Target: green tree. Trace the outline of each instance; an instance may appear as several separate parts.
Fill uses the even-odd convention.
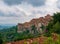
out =
[[[58,21],[53,27],[52,31],[56,33],[60,34],[60,23]]]
[[[53,23],[55,24],[57,21],[60,22],[60,13],[54,13],[53,18]]]
[[[52,27],[53,32],[58,33],[60,33],[60,13],[54,13],[53,18],[53,29]]]
[[[60,24],[60,13],[54,13],[53,18],[52,16],[53,20],[49,22],[48,26],[46,27],[47,33],[46,31],[46,35],[49,35],[47,36],[51,35],[51,33],[55,32],[56,33],[60,33],[60,26],[59,28]]]

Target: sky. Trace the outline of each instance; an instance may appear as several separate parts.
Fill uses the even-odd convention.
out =
[[[38,18],[42,16],[46,16],[48,14],[53,15],[53,13],[60,12],[60,0],[0,0],[0,24],[14,24],[27,22],[34,18]]]

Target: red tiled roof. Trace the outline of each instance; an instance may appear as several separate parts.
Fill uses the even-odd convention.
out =
[[[32,25],[38,26],[37,25],[38,23],[42,23],[46,26],[51,19],[52,17],[48,14],[47,16],[34,19],[33,18],[30,22],[26,22],[23,24],[18,24],[18,26],[22,26],[22,25],[27,28],[28,28]]]

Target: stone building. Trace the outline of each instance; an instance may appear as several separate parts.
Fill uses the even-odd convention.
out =
[[[47,16],[38,18],[33,19],[29,22],[26,22],[22,24],[20,23],[18,23],[18,28],[17,32],[25,31],[27,28],[31,33],[31,26],[34,25],[35,25],[36,29],[37,30],[41,32],[42,32],[42,28],[41,27],[42,25],[47,26],[50,21],[52,20],[52,17],[48,14]]]

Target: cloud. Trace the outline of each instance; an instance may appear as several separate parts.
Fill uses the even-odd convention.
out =
[[[12,5],[18,5],[23,3],[27,3],[32,5],[35,6],[39,6],[44,5],[46,0],[36,0],[38,1],[34,0],[4,0],[4,1],[6,4],[11,6]]]
[[[0,16],[17,16],[15,17],[23,16],[21,17],[25,16],[25,12],[24,12],[23,8],[20,8],[19,10],[19,6],[8,6],[4,3],[1,1],[0,2],[0,14],[1,12]],[[22,15],[21,16],[21,14],[22,14]]]
[[[60,10],[60,0],[58,0],[57,2],[57,6]]]
[[[4,2],[8,5],[16,5],[21,4],[23,0],[4,0]]]
[[[27,3],[32,4],[34,6],[40,6],[44,5],[46,0],[36,0],[38,1],[34,0],[27,0]]]
[[[47,14],[51,14],[51,15],[56,12],[60,12],[60,8],[59,10],[58,5],[60,4],[56,3],[60,0],[36,0],[38,1],[34,0],[0,0],[0,24],[10,23],[15,24],[19,23],[23,23],[27,21],[29,21],[34,18],[39,18],[37,17],[45,16]],[[8,5],[7,6],[7,4],[8,4]]]

